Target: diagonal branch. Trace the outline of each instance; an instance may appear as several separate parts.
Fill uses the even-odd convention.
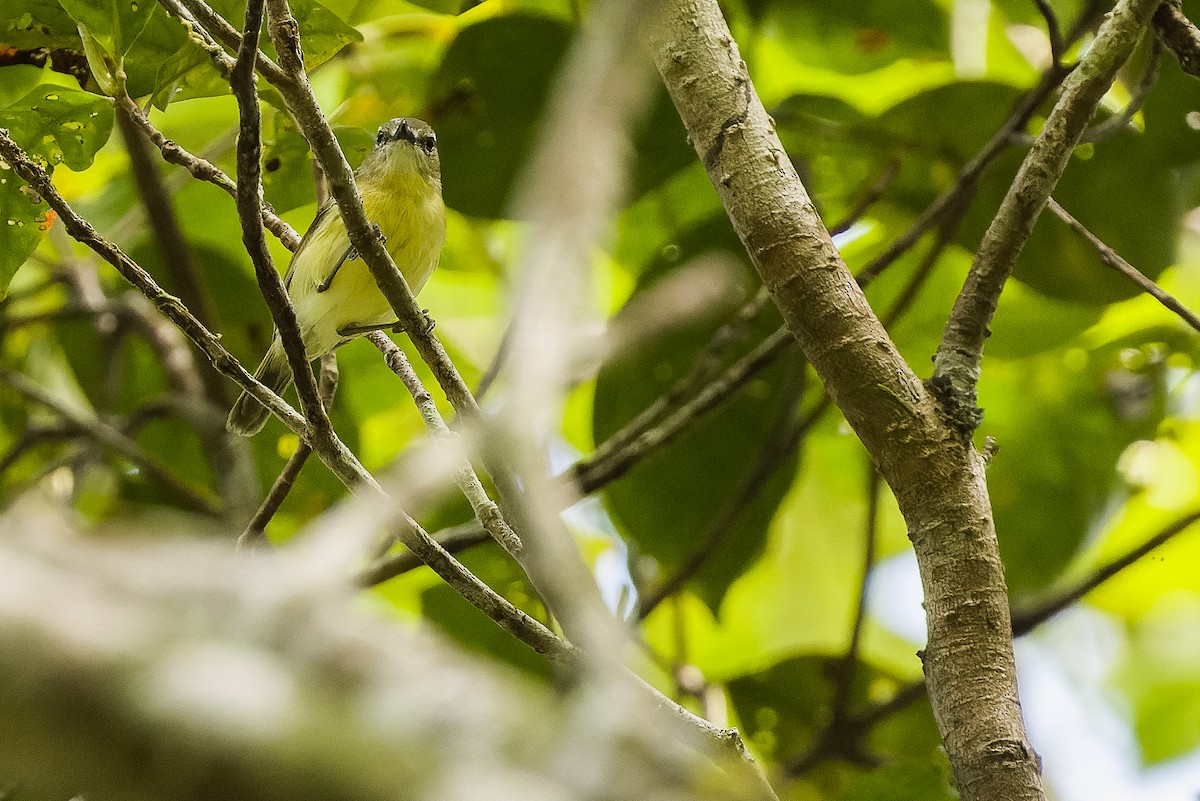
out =
[[[1049,209],[1065,223],[1086,240],[1096,249],[1104,264],[1122,274],[1176,315],[1195,330],[1200,332],[1200,318],[1169,293],[1162,289],[1152,280],[1123,258],[1054,200],[1052,197],[1048,202]]]
[[[1035,141],[978,248],[976,258],[951,313],[936,358],[932,384],[953,426],[968,435],[981,421],[981,411],[976,407],[978,378],[984,343],[1002,290],[1023,247],[1057,183],[1096,108],[1133,49],[1159,0],[1122,0],[1107,17],[1091,46],[1067,81],[1063,92]]]
[[[1200,521],[1200,511],[1192,511],[1170,523],[1144,542],[1101,566],[1082,579],[1077,584],[1030,608],[1014,611],[1013,618],[1014,635],[1020,636],[1028,633],[1042,623],[1083,598],[1087,594]]]
[[[388,366],[401,380],[411,395],[430,433],[440,439],[451,439],[456,436],[445,423],[431,395],[422,383],[401,349],[382,332],[376,331],[368,335],[367,339],[379,350]],[[505,520],[498,506],[488,495],[482,483],[468,462],[456,472],[456,481],[470,504],[477,520],[487,533],[516,560],[520,561],[522,543]]]
[[[1153,23],[1160,40],[1176,57],[1183,71],[1200,79],[1200,30],[1184,13],[1180,0],[1165,0],[1158,8],[1153,17]]]
[[[164,160],[171,164],[185,168],[195,178],[213,184],[236,200],[237,187],[233,180],[209,160],[196,156],[168,138],[152,124],[148,117],[129,96],[121,95],[115,99],[118,108],[130,122],[134,124],[161,153]],[[291,251],[295,251],[300,244],[300,236],[264,203],[262,211],[263,224]]]

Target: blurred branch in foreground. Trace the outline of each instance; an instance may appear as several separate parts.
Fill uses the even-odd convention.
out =
[[[562,716],[550,689],[531,685],[422,633],[401,631],[356,609],[329,549],[342,548],[337,537],[308,541],[280,556],[249,560],[232,554],[226,544],[178,538],[153,542],[82,539],[70,533],[66,513],[29,494],[0,518],[0,674],[0,711],[8,734],[0,740],[0,772],[39,797],[67,797],[83,791],[89,800],[143,798],[176,801],[222,798],[323,801],[492,797],[502,788],[506,797],[689,799],[740,797],[710,764],[672,738],[660,738],[646,717]]]

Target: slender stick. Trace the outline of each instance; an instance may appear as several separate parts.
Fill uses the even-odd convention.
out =
[[[438,439],[451,440],[456,436],[445,423],[433,398],[422,383],[401,349],[382,332],[376,331],[367,335],[367,339],[379,350],[388,366],[400,379],[411,395],[429,431]],[[505,520],[498,506],[488,495],[482,483],[469,463],[465,463],[456,473],[456,482],[471,506],[478,522],[491,537],[512,556],[519,559],[522,547],[520,540]]]
[[[128,120],[138,127],[146,137],[161,153],[163,159],[169,163],[184,168],[194,177],[218,187],[232,198],[236,199],[237,191],[235,182],[212,162],[191,153],[167,137],[152,124],[147,116],[127,94],[115,98],[117,106]],[[279,217],[267,205],[263,203],[262,216],[264,225],[289,251],[296,251],[301,238],[293,228]]]
[[[261,114],[257,96],[255,64],[258,53],[257,45],[264,17],[264,0],[248,0],[246,7],[245,32],[230,79],[230,85],[238,104],[240,117],[237,156],[238,191],[237,202],[243,242],[253,262],[260,289],[273,318],[291,369],[303,412],[316,436],[334,436],[306,353],[296,313],[268,249],[262,222],[261,193]]]
[[[1059,612],[1077,602],[1087,594],[1200,521],[1200,509],[1186,514],[1169,524],[1144,542],[1101,566],[1071,587],[1028,609],[1015,611],[1013,615],[1013,629],[1016,636],[1024,635]]]
[[[1152,280],[1118,254],[1052,198],[1048,202],[1048,207],[1051,211],[1095,248],[1104,264],[1120,273],[1179,317],[1192,328],[1200,332],[1200,318],[1169,293],[1162,289]]]

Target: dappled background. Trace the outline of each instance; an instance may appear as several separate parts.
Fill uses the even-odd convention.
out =
[[[578,322],[596,347],[581,350],[561,417],[534,421],[554,471],[572,471],[592,495],[565,514],[612,607],[638,628],[638,670],[655,685],[721,725],[736,725],[793,798],[945,798],[950,791],[933,721],[920,692],[921,600],[902,520],[859,444],[787,339],[769,340],[782,323],[771,304],[755,303],[757,280],[664,91],[655,84],[631,138],[625,201],[592,259],[591,302]],[[1031,0],[914,0],[836,4],[803,0],[748,0],[723,4],[756,86],[827,225],[852,271],[870,267],[867,295],[909,363],[924,376],[976,246],[1054,97],[1050,93],[968,187],[955,181],[1039,81],[1062,42],[1067,63],[1088,43],[1105,3],[1051,1],[1057,33]],[[1031,610],[1197,510],[1200,500],[1200,389],[1196,332],[1102,261],[1094,246],[1048,212],[1037,226],[1000,301],[979,384],[985,435],[999,446],[987,473],[1014,610]],[[73,243],[9,171],[0,172],[0,277],[12,281],[0,311],[3,344],[0,401],[0,480],[6,504],[31,491],[59,500],[93,538],[187,532],[232,544],[299,441],[274,419],[249,445],[225,440],[219,426],[235,390],[193,351],[195,385],[163,365],[174,344],[113,270]],[[440,268],[419,299],[469,386],[486,379],[485,412],[521,380],[501,358],[524,223],[514,218],[523,164],[538,143],[547,102],[586,3],[575,0],[373,0],[324,4],[295,1],[314,90],[353,166],[369,151],[376,126],[392,116],[421,116],[438,132],[449,232]],[[130,96],[151,101],[150,120],[170,139],[232,172],[237,106],[207,57],[161,7],[148,2],[113,27],[73,0],[4,0],[0,19],[0,128],[56,166],[54,181],[79,212],[196,311],[243,363],[255,363],[272,335],[232,201],[117,128],[111,102],[89,90],[76,22],[82,20],[124,48]],[[1017,643],[1026,714],[1055,798],[1193,798],[1200,789],[1200,539],[1181,525],[1177,535]],[[1106,99],[1094,138],[1077,149],[1054,198],[1114,250],[1192,309],[1200,306],[1200,83],[1146,40]],[[342,348],[333,426],[370,471],[411,464],[426,428],[406,392],[368,343]],[[544,681],[550,668],[428,572],[414,569],[369,592],[376,613],[437,629],[471,650]],[[277,95],[264,81],[264,198],[300,232],[316,213],[312,157]],[[285,543],[347,494],[340,481],[314,460],[266,529],[270,541]],[[616,467],[590,454],[664,395],[658,426],[678,411],[682,431]],[[545,617],[518,566],[490,542],[463,552],[463,563],[518,606]],[[139,146],[168,196],[193,267],[165,247],[136,176]],[[470,506],[447,493],[413,510],[434,534],[471,521]],[[887,249],[945,191],[958,192],[948,210],[900,255]],[[866,559],[873,564],[862,623],[853,639]],[[211,5],[240,27],[242,4],[223,0]],[[710,411],[697,396],[711,387],[729,388]],[[581,169],[594,154],[582,147],[561,170]],[[437,386],[420,359],[409,352],[426,386]],[[831,720],[860,728],[831,739]]]

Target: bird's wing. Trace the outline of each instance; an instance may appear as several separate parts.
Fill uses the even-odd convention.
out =
[[[325,229],[341,219],[335,202],[331,200],[318,210],[318,212],[294,253],[284,278],[284,285],[289,294],[292,292],[292,281],[296,272],[297,265],[301,260],[307,246],[311,244],[312,240],[325,233]],[[347,248],[328,277],[329,281],[351,252],[351,247],[347,243]],[[327,279],[323,275],[319,283],[324,283]]]

